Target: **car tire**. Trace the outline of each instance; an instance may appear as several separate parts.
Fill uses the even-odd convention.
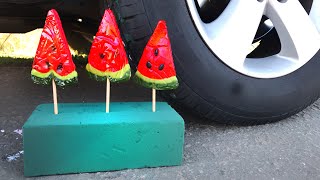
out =
[[[162,19],[166,20],[171,41],[175,64],[178,78],[180,85],[178,89],[173,91],[163,91],[162,94],[168,102],[176,107],[182,107],[206,119],[220,123],[226,124],[249,125],[268,123],[278,121],[293,115],[304,109],[319,98],[320,86],[320,54],[319,50],[313,58],[300,68],[293,72],[284,76],[266,79],[250,77],[232,69],[222,62],[205,44],[194,25],[185,0],[179,0],[173,1],[167,0],[127,0],[114,2],[110,6],[115,9],[120,18],[120,28],[126,40],[132,61],[132,65],[136,65],[149,38],[158,21]]]

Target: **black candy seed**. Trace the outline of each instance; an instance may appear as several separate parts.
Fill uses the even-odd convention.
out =
[[[149,60],[146,64],[147,68],[149,68],[149,70],[152,66]]]
[[[57,70],[61,70],[63,67],[62,63],[60,63],[57,68]]]
[[[105,56],[104,54],[100,53],[100,55],[99,55],[102,60]]]
[[[54,50],[55,52],[56,48],[53,44],[51,47],[53,52]]]
[[[154,51],[154,55],[157,56],[158,56],[159,52],[160,51],[156,48]]]
[[[160,71],[164,69],[164,64],[160,64],[160,66],[158,68]]]
[[[49,69],[51,66],[49,62],[47,61],[46,60],[46,64]]]

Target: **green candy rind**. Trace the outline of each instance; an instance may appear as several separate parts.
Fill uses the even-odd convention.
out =
[[[35,84],[44,85],[51,85],[52,79],[52,75],[50,75],[46,78],[41,78],[34,75],[31,75],[31,78]]]
[[[31,78],[35,84],[44,85],[51,85],[52,81],[53,78],[56,84],[56,85],[62,87],[74,84],[78,82],[77,76],[77,72],[75,71],[71,73],[70,74],[70,78],[64,77],[63,79],[58,77],[58,75],[54,76],[55,72],[41,73],[33,69],[31,73]],[[42,77],[39,77],[40,76]]]
[[[32,75],[31,74],[31,78],[35,84],[43,85],[47,86],[45,85],[51,85],[52,81],[52,78],[54,78],[56,85],[62,87],[72,85],[77,83],[78,81],[77,77],[71,78],[72,79],[62,80],[56,77],[52,77],[52,75],[51,75],[46,78],[42,78]]]
[[[86,68],[89,78],[93,79],[97,81],[106,81],[108,78],[112,83],[119,82],[124,82],[129,80],[131,76],[131,72],[129,64],[125,65],[123,68],[118,71],[114,72],[103,72],[95,68],[89,64],[87,64]]]
[[[136,83],[148,88],[152,88],[158,90],[172,90],[178,88],[179,84],[177,79],[176,76],[173,76],[171,77],[158,80],[159,79],[152,79],[147,77],[143,75],[142,75],[138,70],[133,78],[133,81],[136,82]]]
[[[131,76],[131,71],[127,71],[122,78],[113,78],[110,76],[101,76],[94,74],[91,72],[87,70],[87,75],[88,73],[89,78],[93,79],[97,81],[106,81],[107,79],[111,80],[109,81],[113,83],[118,82],[116,83],[120,82],[124,82],[129,80]]]

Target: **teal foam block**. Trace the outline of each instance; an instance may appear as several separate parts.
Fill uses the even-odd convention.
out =
[[[53,115],[53,104],[47,104],[39,105],[34,111],[23,127],[24,165],[24,172],[25,176],[34,176],[73,173],[90,172],[117,170],[132,168],[137,168],[181,165],[183,157],[184,129],[184,122],[177,112],[167,104],[161,102],[157,103],[157,110],[155,113],[151,112],[151,103],[147,102],[134,102],[130,103],[111,103],[110,109],[110,113],[105,113],[105,104],[101,103],[75,104],[59,104],[59,115]]]

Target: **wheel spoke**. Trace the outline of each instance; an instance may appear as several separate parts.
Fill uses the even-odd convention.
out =
[[[298,60],[302,63],[307,61],[319,50],[320,44],[320,36],[318,31],[316,27],[303,7],[298,0],[289,0],[281,2],[277,0],[270,0],[266,9],[266,15],[270,18],[274,25],[277,31],[280,38],[281,44],[281,50],[279,54],[281,56]]]
[[[314,24],[317,25],[318,32],[320,33],[320,10],[319,12],[320,6],[320,0],[314,0],[312,6],[313,7],[310,12],[309,15]]]
[[[197,0],[198,5],[200,8],[205,4],[207,0]]]
[[[214,53],[221,59],[222,59],[228,63],[236,64],[238,66],[242,66],[247,55],[250,51],[251,45],[257,31],[260,22],[265,10],[266,5],[266,1],[259,2],[258,0],[232,0],[227,7],[223,13],[214,21],[206,25],[206,30],[210,40],[210,45],[215,49]]]

